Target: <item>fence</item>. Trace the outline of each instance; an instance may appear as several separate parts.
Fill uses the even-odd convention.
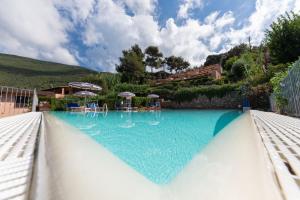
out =
[[[295,62],[290,70],[289,69],[288,76],[281,82],[282,92],[283,96],[288,100],[288,104],[284,107],[284,111],[288,114],[294,116],[300,117],[300,58],[296,63]]]
[[[35,111],[36,106],[38,102],[37,96],[35,90],[17,88],[4,86],[0,86],[0,117],[18,114],[26,112]]]

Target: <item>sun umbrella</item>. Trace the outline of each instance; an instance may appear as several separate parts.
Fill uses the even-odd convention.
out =
[[[98,95],[94,93],[89,91],[80,91],[75,93],[74,92],[74,96],[83,97],[85,97],[84,104],[86,104],[86,98],[89,97],[93,97]]]
[[[89,91],[80,91],[75,93],[74,92],[74,96],[85,97],[91,97],[96,96],[98,95],[94,93]]]
[[[150,94],[146,97],[151,98],[159,98],[159,95],[155,94]]]
[[[118,96],[127,98],[131,98],[135,96],[135,94],[130,92],[122,92],[118,94]]]
[[[85,82],[71,82],[68,84],[70,87],[77,88],[86,90],[101,91],[102,89],[103,88],[97,85]]]

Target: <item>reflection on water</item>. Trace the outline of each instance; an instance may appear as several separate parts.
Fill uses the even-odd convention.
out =
[[[132,120],[132,112],[125,112],[121,113],[120,117],[125,121],[118,125],[122,128],[131,128],[135,126],[135,124]]]
[[[191,110],[164,110],[155,112],[117,112],[111,111],[106,114],[100,113],[81,113],[53,112],[52,114],[72,125],[78,128],[93,139],[147,178],[157,184],[165,184],[169,182],[186,166],[189,161],[207,145],[225,126],[240,115],[240,112],[231,110],[207,110],[203,111]]]

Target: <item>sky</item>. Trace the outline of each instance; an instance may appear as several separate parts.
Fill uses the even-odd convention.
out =
[[[261,43],[264,37],[265,31],[278,16],[291,11],[300,12],[300,0],[294,0],[41,0],[0,0],[0,52],[68,64],[84,66],[93,70],[114,72],[123,50],[128,49],[135,44],[140,45],[143,49],[150,45],[158,46],[165,56],[181,56],[190,62],[192,66],[199,66],[204,62],[207,55],[221,53],[240,43],[247,42],[250,35],[252,44],[257,45]]]

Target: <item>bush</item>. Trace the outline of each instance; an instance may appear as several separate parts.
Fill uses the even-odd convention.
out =
[[[153,93],[159,95],[160,97],[161,98],[169,100],[173,99],[174,95],[174,90],[169,89],[165,88],[153,88],[155,89],[151,89],[151,93]]]
[[[244,62],[239,61],[235,62],[232,66],[231,70],[231,74],[232,74],[235,80],[240,80],[244,78],[246,73],[245,70],[245,64],[243,63]]]
[[[148,94],[150,89],[149,85],[140,85],[134,84],[122,83],[124,84],[119,84],[115,86],[115,91],[118,92],[122,92],[127,91],[135,93],[137,95],[141,96],[146,95]]]
[[[236,56],[234,56],[230,58],[225,62],[223,69],[224,67],[224,70],[229,71],[230,71],[233,65],[238,59],[238,57]]]
[[[272,24],[270,29],[266,31],[266,36],[267,46],[269,46],[272,63],[276,64],[281,63],[285,63],[292,62],[298,59],[300,52],[300,15],[292,13],[280,16],[277,21]]]
[[[216,97],[222,97],[229,93],[233,91],[237,91],[239,87],[237,84],[229,84],[225,85],[215,85],[199,87],[187,88],[181,88],[175,92],[175,93],[174,97],[177,102],[181,102],[192,101],[192,100],[197,98],[201,95],[204,95],[211,99],[211,98]]]
[[[147,106],[150,101],[150,99],[146,97],[135,97],[133,98],[132,99],[132,105],[135,107],[143,107]]]
[[[270,103],[269,98],[271,91],[271,86],[268,84],[262,84],[264,85],[259,85],[255,87],[253,87],[247,92],[248,94],[248,98],[250,102],[252,108],[255,109],[268,110],[270,107]]]
[[[280,64],[276,65],[270,65],[267,71],[266,77],[267,76],[269,80],[273,77],[274,77],[276,73],[283,72],[284,72],[289,68],[290,64]]]
[[[51,98],[51,103],[50,101],[51,107],[51,111],[65,111],[66,109],[67,101],[64,99],[59,99]]]
[[[288,70],[281,72],[276,73],[274,77],[270,80],[271,84],[273,87],[273,91],[275,96],[276,102],[276,104],[279,109],[283,109],[283,108],[287,103],[287,99],[284,98],[282,94],[282,89],[281,85],[280,85],[282,81],[286,78],[288,74]]]
[[[214,81],[215,80],[211,77],[205,76],[201,77],[191,80],[187,80],[186,82],[189,83],[185,86],[190,86],[205,85],[211,85]]]

